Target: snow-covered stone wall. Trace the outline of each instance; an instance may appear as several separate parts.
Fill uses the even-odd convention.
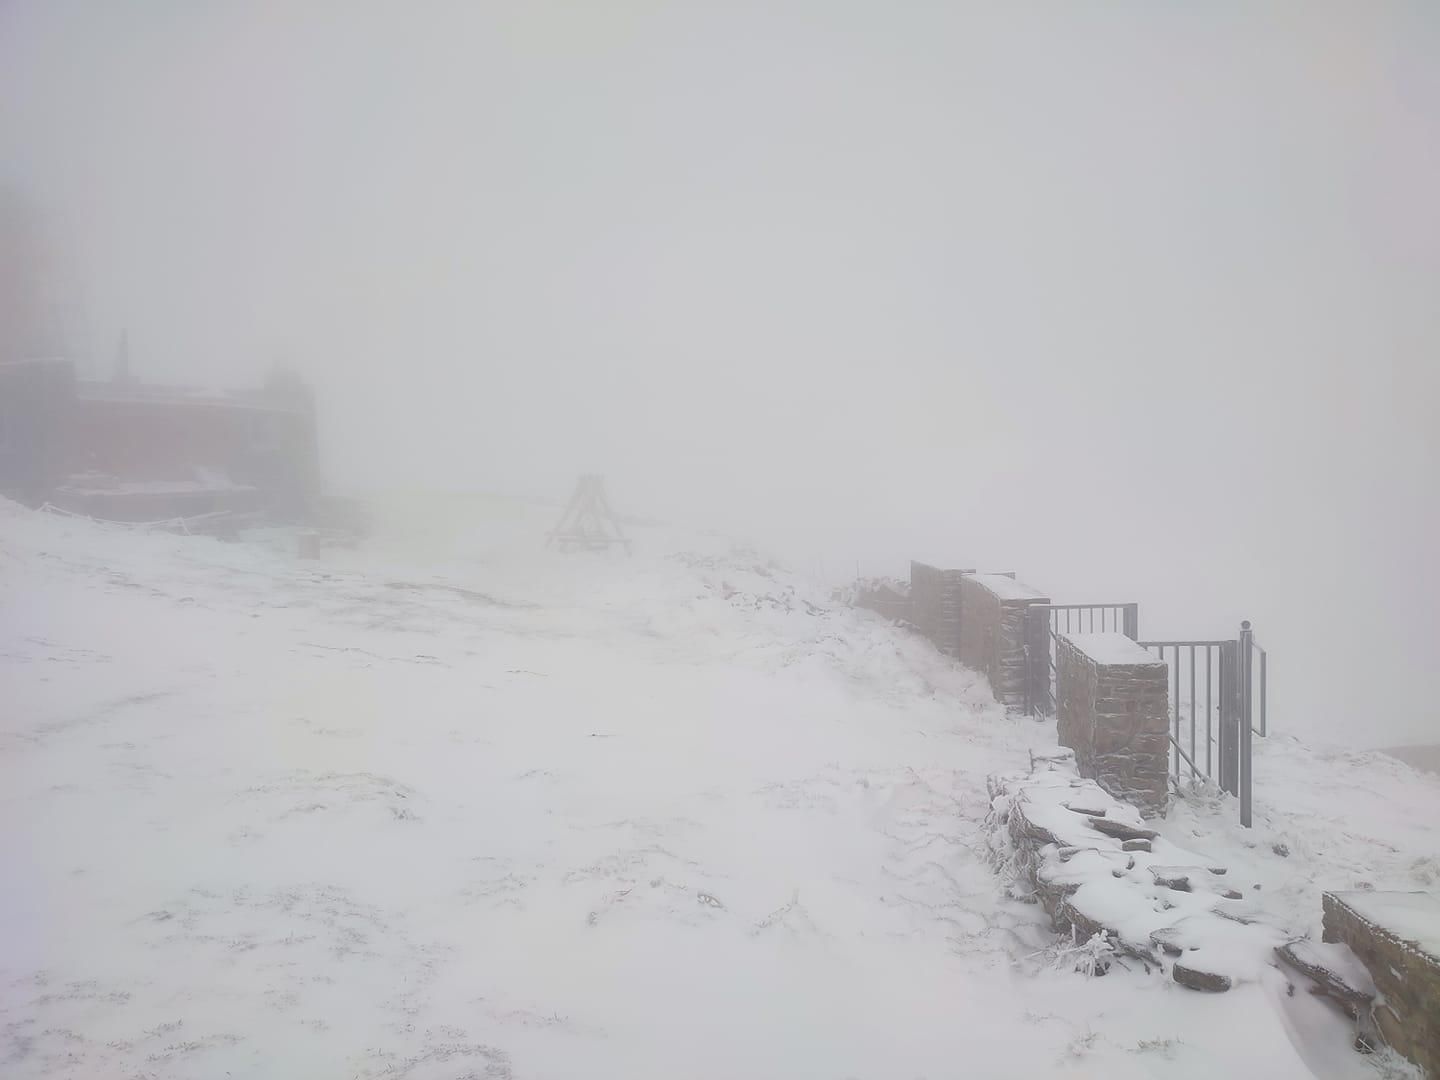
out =
[[[960,658],[961,618],[961,579],[974,570],[956,569],[944,569],[912,560],[910,586],[911,616],[918,630],[943,653],[954,658]]]
[[[1285,938],[1215,860],[1178,846],[1145,826],[1135,808],[1114,798],[1093,781],[1077,776],[1067,751],[1046,757],[1033,755],[1030,771],[989,777],[991,804],[989,844],[997,866],[1012,880],[1012,895],[1042,905],[1056,930],[1071,936],[1078,967],[1100,972],[1114,960],[1163,973],[1187,988],[1218,993],[1260,978]]]
[[[1374,1020],[1385,1042],[1433,1076],[1440,1077],[1440,898],[1425,892],[1360,891],[1323,893],[1323,941],[1344,943],[1358,956],[1368,970],[1380,994],[1374,1007]]]
[[[1050,600],[1037,590],[1015,580],[1013,576],[998,574],[968,574],[961,579],[959,657],[962,663],[988,676],[996,700],[1007,706],[1021,708],[1027,704],[1026,691],[1027,668],[1025,644],[1025,610],[1034,604],[1048,604]]]
[[[1081,775],[1094,780],[1107,792],[1138,807],[1144,816],[1163,816],[1167,806],[1168,705],[1167,666],[1121,633],[1062,635],[1057,644],[1057,722],[1059,743],[1074,750]]]
[[[910,622],[912,618],[909,590],[904,583],[888,579],[878,578],[858,582],[854,592],[852,602],[854,606],[873,611],[894,622]]]

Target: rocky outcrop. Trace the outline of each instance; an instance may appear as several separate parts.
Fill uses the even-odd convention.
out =
[[[1054,928],[1082,944],[1100,937],[1119,960],[1164,973],[1182,986],[1216,993],[1257,977],[1284,936],[1258,919],[1258,912],[1229,881],[1224,867],[1174,844],[1142,824],[1137,808],[1115,799],[1092,780],[1077,775],[1072,756],[1035,759],[1029,772],[990,777],[989,843],[997,861],[1013,878],[1012,891],[1044,907]]]
[[[1370,974],[1348,946],[1338,943],[1318,943],[1308,939],[1300,939],[1278,947],[1275,954],[1285,965],[1308,978],[1312,985],[1312,992],[1334,1000],[1356,1022],[1355,1043],[1357,1049],[1372,1051],[1381,1040],[1373,1018],[1376,989]]]

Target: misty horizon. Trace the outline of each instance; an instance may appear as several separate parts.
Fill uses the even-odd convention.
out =
[[[1440,287],[1440,17],[1426,4],[1111,9],[821,5],[654,9],[645,5],[328,5],[41,4],[0,4],[0,183],[33,209],[46,237],[60,348],[84,374],[107,377],[122,332],[138,378],[249,386],[278,364],[299,371],[317,389],[322,467],[332,488],[480,491],[564,499],[577,473],[603,472],[621,511],[726,530],[831,580],[903,572],[912,556],[1015,572],[1060,599],[1141,601],[1147,628],[1174,635],[1229,633],[1247,617],[1275,656],[1274,702],[1284,730],[1365,746],[1436,740],[1428,673],[1440,630],[1440,572],[1436,572]]]

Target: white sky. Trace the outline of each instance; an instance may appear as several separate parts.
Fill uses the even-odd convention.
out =
[[[746,532],[830,573],[900,571],[913,553],[1019,572],[1064,600],[1141,600],[1143,631],[1168,636],[1219,635],[1247,616],[1272,651],[1276,726],[1366,744],[1440,739],[1434,667],[1440,646],[1440,436],[1440,5],[1371,3],[439,3],[0,0],[0,178],[43,207],[69,268],[77,356],[104,369],[123,326],[140,375],[214,383],[249,382],[285,358],[318,384],[327,470],[338,484],[428,484],[564,496],[578,471],[602,470],[624,508]]]

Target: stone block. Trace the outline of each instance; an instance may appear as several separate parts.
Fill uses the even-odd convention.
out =
[[[1145,816],[1163,815],[1168,804],[1168,686],[1166,665],[1120,633],[1061,635],[1057,647],[1057,730],[1060,743],[1074,750],[1081,775],[1090,778],[1115,797],[1134,803]]]
[[[1010,707],[1020,708],[1026,706],[1028,672],[1026,639],[1027,627],[1026,612],[1032,605],[1049,604],[1049,599],[1038,591],[1018,581],[1010,574],[965,574],[960,583],[960,615],[959,656],[962,662],[987,676],[997,700]]]
[[[973,571],[961,569],[944,569],[912,560],[910,584],[910,617],[916,628],[942,652],[955,658],[960,659],[961,598],[960,583],[963,576]]]

